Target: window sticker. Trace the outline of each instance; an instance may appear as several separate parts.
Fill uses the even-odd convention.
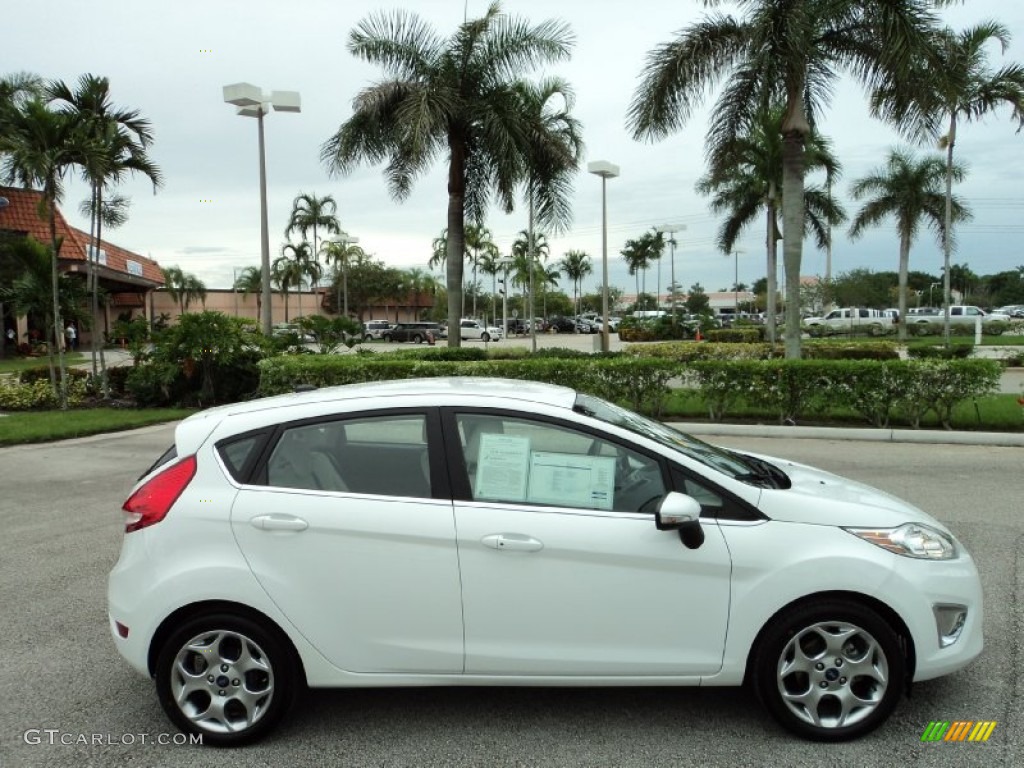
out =
[[[528,501],[566,506],[608,510],[613,509],[615,458],[584,455],[541,452],[532,452],[530,459]]]
[[[474,498],[510,501],[526,501],[530,448],[529,438],[492,433],[480,434],[480,444],[476,470]]]

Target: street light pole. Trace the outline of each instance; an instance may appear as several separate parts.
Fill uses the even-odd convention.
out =
[[[608,179],[618,177],[620,173],[620,167],[606,161],[593,161],[588,164],[588,172],[601,177],[602,181],[602,320],[603,318],[601,341],[602,352],[610,352],[609,325],[609,296],[608,273],[607,232],[607,209],[606,186]]]
[[[264,334],[270,337],[272,329],[271,284],[265,146],[263,118],[271,105],[275,111],[301,112],[300,93],[293,91],[276,91],[266,94],[258,87],[248,83],[237,83],[223,87],[223,101],[237,107],[237,114],[246,117],[256,117],[258,124],[258,139],[260,182],[261,238],[261,283],[262,309],[261,325]]]
[[[670,257],[671,301],[672,325],[676,325],[676,297],[678,293],[676,285],[674,254],[676,243],[674,235],[678,232],[686,230],[686,224],[663,224],[655,227],[656,231],[668,234],[670,247]]]
[[[733,250],[734,260],[734,321],[739,318],[738,289],[738,260],[739,256],[743,251],[739,249]]]

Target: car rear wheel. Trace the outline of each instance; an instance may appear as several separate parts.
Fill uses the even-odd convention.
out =
[[[802,605],[776,618],[765,630],[754,653],[752,675],[758,696],[775,719],[787,729],[805,738],[818,741],[840,741],[856,738],[878,727],[892,712],[904,688],[906,665],[896,632],[878,613],[856,602],[844,600],[822,600]]]
[[[417,344],[421,344],[423,339],[421,335],[417,334],[415,336],[414,334],[412,341]]]
[[[486,343],[490,341],[491,339],[490,335],[488,333],[484,332],[481,336],[481,340]]]
[[[390,334],[386,334],[382,337],[385,342],[389,343],[392,341],[392,337]]]
[[[203,744],[215,746],[237,746],[259,740],[272,729],[286,712],[294,698],[299,675],[293,654],[286,641],[277,630],[270,630],[249,619],[229,614],[211,614],[188,621],[169,637],[160,651],[155,670],[157,695],[165,713],[183,732],[202,735]]]

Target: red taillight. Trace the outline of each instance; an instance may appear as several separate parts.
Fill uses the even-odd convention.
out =
[[[125,529],[126,533],[135,531],[162,521],[170,509],[195,475],[197,465],[195,455],[185,458],[157,475],[147,482],[128,498],[122,508],[128,515]]]

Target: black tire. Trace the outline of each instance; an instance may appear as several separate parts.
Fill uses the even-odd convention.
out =
[[[906,663],[896,632],[877,612],[857,602],[840,599],[824,599],[802,604],[778,616],[764,629],[752,656],[751,679],[758,696],[771,715],[785,728],[806,739],[827,742],[845,741],[864,735],[877,727],[890,716],[905,688]],[[798,701],[802,694],[810,699],[812,707]],[[856,630],[840,641],[841,630]],[[782,668],[787,664],[792,668],[787,674]],[[841,725],[842,718],[847,718],[848,725]],[[790,698],[783,696],[784,687]]]
[[[373,337],[369,334],[366,334],[365,336],[364,334],[363,341],[365,342],[371,342]]]
[[[914,334],[917,336],[926,336],[930,335],[930,323],[926,322],[922,322],[916,324],[914,328]]]
[[[481,340],[485,343],[489,342],[491,339],[490,335],[486,332],[484,332],[481,336]]]
[[[422,343],[423,339],[421,335],[417,334],[413,336],[412,341],[417,344],[418,344]]]
[[[155,669],[156,686],[159,702],[170,719],[182,732],[202,735],[203,745],[223,747],[241,746],[259,740],[272,730],[293,704],[300,682],[299,668],[290,645],[277,628],[264,626],[245,617],[219,613],[196,617],[186,622],[170,636],[160,650]],[[194,674],[195,690],[178,705],[175,694],[185,682],[184,667],[190,667]],[[222,690],[226,692],[222,720],[218,720],[216,711],[209,719],[203,715]],[[243,671],[233,669],[231,659],[262,663],[266,669]],[[253,721],[248,726],[238,727],[251,717]],[[224,720],[231,721],[231,728],[223,725]]]
[[[392,341],[392,337],[390,334],[386,334],[382,337],[385,342],[389,343]]]

